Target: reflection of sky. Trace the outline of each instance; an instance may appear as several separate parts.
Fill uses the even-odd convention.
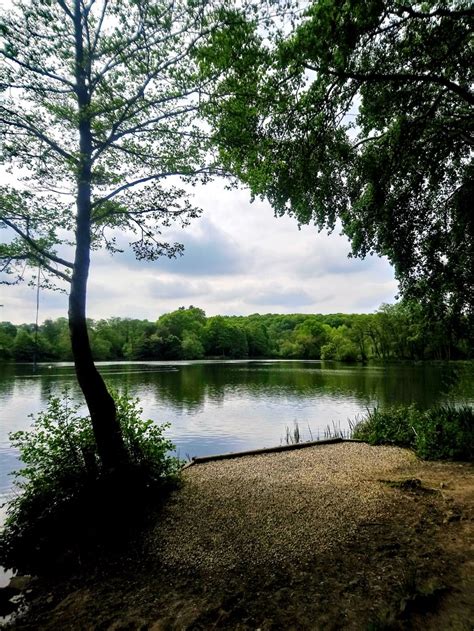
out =
[[[285,433],[297,421],[305,439],[310,437],[308,426],[315,438],[322,437],[328,425],[346,429],[348,419],[364,413],[366,407],[397,402],[409,403],[415,401],[422,405],[430,405],[441,397],[443,389],[458,388],[457,397],[474,398],[472,389],[466,393],[468,379],[455,381],[450,372],[438,367],[382,366],[378,365],[356,366],[316,362],[264,361],[192,362],[139,362],[127,364],[102,363],[99,368],[109,382],[118,386],[127,386],[131,395],[139,397],[145,416],[160,422],[171,422],[168,433],[175,442],[181,457],[240,450],[278,445]],[[10,486],[10,479],[6,474],[17,466],[16,455],[9,449],[8,432],[28,428],[31,422],[28,415],[43,409],[49,393],[58,394],[67,385],[74,397],[80,397],[72,366],[68,364],[40,365],[37,375],[33,374],[30,366],[12,366],[0,374],[0,494]]]

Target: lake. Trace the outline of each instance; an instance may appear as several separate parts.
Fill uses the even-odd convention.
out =
[[[210,361],[98,363],[101,373],[114,386],[128,388],[129,393],[140,398],[145,416],[160,422],[171,422],[168,434],[174,441],[180,458],[279,445],[285,435],[286,427],[292,428],[296,420],[305,438],[323,439],[328,426],[348,430],[348,420],[364,413],[367,407],[415,403],[424,407],[447,401],[455,403],[474,403],[474,363],[428,364],[349,365],[331,362],[311,361],[244,361]],[[11,491],[11,471],[19,465],[17,453],[9,447],[8,432],[29,428],[31,421],[28,415],[44,409],[49,394],[59,394],[66,386],[79,401],[81,397],[71,364],[40,364],[36,371],[28,364],[0,364],[0,505]]]
[[[424,408],[445,401],[473,403],[474,399],[474,363],[424,364],[354,365],[316,361],[211,361],[98,363],[101,373],[113,385],[127,388],[132,395],[140,398],[145,416],[160,422],[171,422],[170,434],[181,458],[270,446],[280,444],[287,427],[292,428],[296,420],[305,438],[323,439],[327,426],[348,429],[348,419],[364,413],[367,407],[415,402]],[[71,364],[40,364],[35,373],[29,364],[0,364],[0,495],[7,493],[11,483],[8,473],[18,465],[17,454],[9,447],[8,432],[27,428],[32,421],[27,416],[44,408],[49,394],[58,394],[66,386],[79,401],[80,395]]]

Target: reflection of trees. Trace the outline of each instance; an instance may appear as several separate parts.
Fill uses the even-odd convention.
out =
[[[127,387],[132,395],[142,397],[146,394],[182,413],[194,413],[202,409],[207,401],[219,404],[228,396],[245,398],[314,397],[328,395],[336,399],[353,398],[362,406],[377,403],[383,407],[398,403],[408,404],[414,402],[425,408],[447,399],[464,400],[474,398],[473,376],[474,364],[435,364],[351,365],[328,362],[317,363],[301,362],[261,362],[235,363],[217,362],[213,363],[177,364],[171,366],[124,364],[100,367],[105,379],[117,387]],[[20,397],[31,396],[31,388],[39,387],[38,396],[44,401],[51,393],[58,394],[66,384],[71,387],[74,398],[82,398],[72,378],[72,368],[63,366],[40,366],[37,374],[33,378],[31,366],[6,364],[0,366],[0,393],[3,403],[13,396]]]
[[[460,383],[460,376],[466,372],[447,365],[410,365],[406,364],[354,366],[329,362],[323,363],[291,362],[266,362],[232,363],[218,362],[183,365],[176,364],[177,370],[166,368],[149,371],[144,367],[142,372],[137,366],[130,366],[130,372],[109,377],[113,381],[118,380],[118,385],[126,383],[130,391],[139,394],[142,389],[152,392],[157,401],[161,401],[182,412],[195,412],[203,407],[207,399],[215,403],[223,402],[226,396],[259,397],[279,398],[283,396],[300,398],[329,395],[335,398],[353,398],[363,405],[377,402],[383,407],[396,403],[408,404],[414,401],[425,408],[445,399],[449,391],[453,391],[454,385]],[[464,387],[468,387],[469,381],[463,378]]]
[[[382,407],[395,404],[406,404],[415,403],[421,407],[426,408],[440,403],[452,397],[454,391],[458,391],[457,397],[467,397],[472,396],[472,384],[466,379],[460,389],[460,379],[466,369],[452,364],[421,364],[413,365],[395,364],[384,366],[380,371],[383,379],[377,391],[377,399]]]
[[[449,364],[449,370],[444,371],[442,377],[442,390],[445,398],[451,401],[461,403],[472,403],[474,399],[474,362],[470,361],[456,364]]]
[[[207,397],[215,402],[223,400],[227,394],[245,397],[312,397],[325,394],[338,398],[354,398],[362,405],[377,402],[382,407],[398,403],[405,404],[416,403],[422,407],[427,407],[441,402],[454,393],[457,398],[473,397],[472,384],[468,376],[473,367],[456,367],[449,365],[422,365],[352,366],[333,364],[310,364],[301,362],[281,363],[264,364],[255,363],[243,364],[199,364],[180,367],[178,373],[161,373],[154,382],[156,396],[182,410],[195,408],[202,405]]]
[[[12,387],[12,382],[14,378],[15,373],[13,365],[8,363],[4,364],[0,363],[0,396],[2,397],[2,401],[10,395],[11,396],[13,388]]]

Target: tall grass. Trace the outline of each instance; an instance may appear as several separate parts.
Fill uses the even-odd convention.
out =
[[[330,439],[338,438],[351,439],[354,425],[354,424],[349,418],[348,423],[349,427],[345,429],[341,428],[340,422],[332,421],[332,424],[327,424],[325,428],[317,431],[313,431],[308,422],[307,427],[307,434],[302,430],[297,420],[294,420],[293,427],[285,426],[285,434],[280,442],[283,445],[291,445]]]
[[[288,445],[312,441],[340,438],[346,439],[353,438],[375,445],[390,445],[411,448],[423,459],[437,460],[444,459],[474,461],[474,412],[472,407],[467,405],[456,407],[452,405],[437,406],[428,410],[421,410],[414,405],[408,406],[395,406],[382,410],[378,408],[368,409],[365,415],[348,421],[348,428],[342,429],[340,423],[334,421],[321,432],[312,432],[309,426],[309,438],[305,437],[296,420],[293,428],[286,427],[286,433],[281,442]]]
[[[371,411],[354,426],[353,437],[367,442],[374,445],[388,444],[412,448],[421,458],[434,460],[443,459],[464,460],[469,461],[474,460],[474,412],[472,407],[467,405],[456,407],[449,405],[435,407],[425,411],[419,410],[415,405],[389,408],[385,410],[375,409]]]

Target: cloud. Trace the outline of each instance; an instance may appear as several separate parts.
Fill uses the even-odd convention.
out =
[[[155,319],[161,314],[183,305],[194,304],[204,309],[208,315],[223,314],[278,313],[316,313],[373,311],[383,302],[393,302],[398,289],[392,269],[385,258],[369,257],[364,261],[346,258],[350,249],[349,240],[335,231],[330,235],[319,233],[314,226],[298,226],[292,217],[275,218],[268,203],[260,201],[250,204],[248,192],[244,190],[225,191],[222,184],[216,182],[196,191],[196,203],[204,208],[204,214],[184,230],[174,228],[163,234],[163,240],[183,242],[186,249],[183,257],[173,260],[161,259],[154,262],[136,261],[127,244],[127,235],[121,235],[119,241],[126,251],[113,257],[106,252],[93,252],[88,299],[88,315],[95,319],[116,316]],[[35,303],[34,291],[24,288],[0,286],[0,303],[6,306],[0,310],[0,318],[17,322],[34,321]],[[67,296],[41,292],[40,318],[65,316],[67,312]]]
[[[99,252],[95,254],[95,263],[101,266],[116,264],[130,268],[138,268],[142,271],[152,271],[157,274],[167,274],[193,276],[211,276],[234,275],[245,270],[245,252],[241,245],[230,235],[211,220],[205,217],[195,221],[190,227],[181,231],[177,230],[169,230],[158,238],[169,243],[180,243],[184,245],[183,255],[175,258],[162,257],[156,261],[137,260],[125,235],[120,235],[117,239],[117,246],[124,251],[117,254],[112,258],[107,252]]]
[[[196,284],[185,280],[162,280],[155,278],[148,281],[148,296],[151,298],[165,299],[190,298],[198,296],[201,296],[209,291],[209,285],[201,283]]]
[[[208,219],[203,218],[199,227],[199,233],[193,234],[176,235],[176,240],[182,242],[185,248],[183,256],[173,259],[162,258],[157,265],[158,270],[174,274],[185,274],[191,276],[207,276],[234,275],[245,270],[245,259],[243,251],[232,237]]]
[[[359,311],[370,312],[377,310],[382,303],[393,303],[395,295],[397,294],[397,285],[395,281],[391,281],[383,284],[373,284],[364,288],[364,292],[354,300],[354,309]]]
[[[280,290],[265,292],[260,292],[246,298],[244,301],[252,305],[262,305],[288,307],[298,307],[311,305],[315,302],[314,298],[305,291],[290,290]]]

